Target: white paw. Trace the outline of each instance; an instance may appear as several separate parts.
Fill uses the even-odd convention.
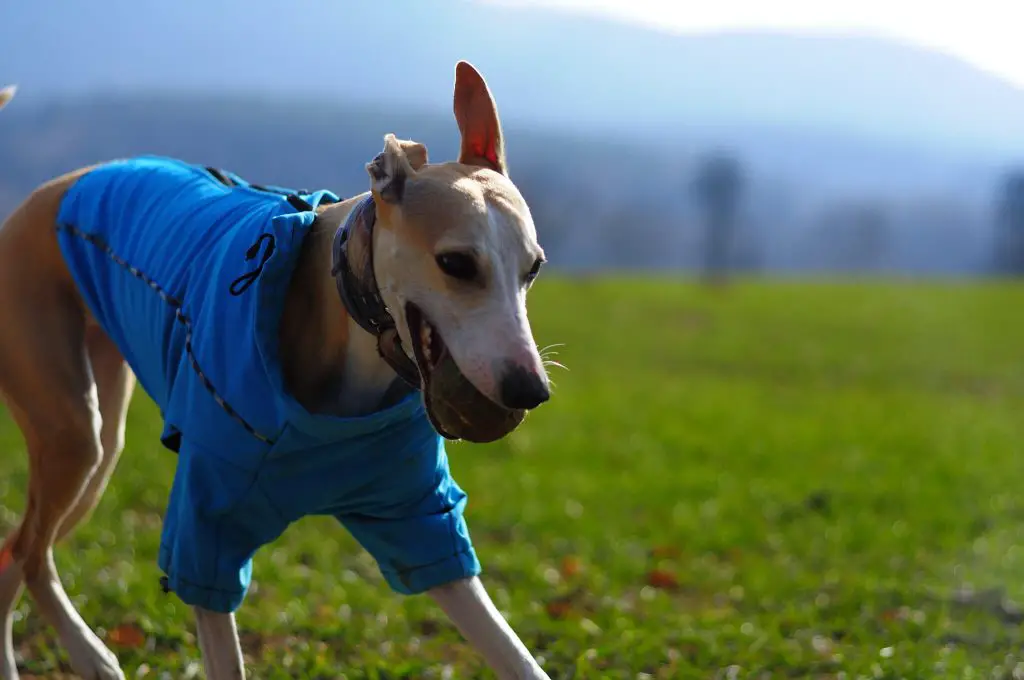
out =
[[[73,670],[84,680],[126,680],[116,656],[92,632],[88,630],[88,634],[80,637],[72,644],[67,645],[67,650]]]

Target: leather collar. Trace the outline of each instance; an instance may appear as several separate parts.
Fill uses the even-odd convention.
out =
[[[376,337],[379,354],[405,382],[417,390],[421,387],[419,370],[416,365],[403,350],[395,321],[380,294],[373,268],[372,237],[376,219],[375,203],[371,195],[360,201],[351,211],[345,221],[335,234],[332,251],[332,274],[335,278],[339,295],[349,314],[362,328]]]

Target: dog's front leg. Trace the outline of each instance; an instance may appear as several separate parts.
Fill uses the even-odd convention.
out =
[[[472,646],[479,651],[489,665],[502,680],[549,680],[549,676],[545,673],[495,606],[479,578],[459,580],[433,589],[427,592],[438,604]]]
[[[245,674],[243,659],[234,615],[210,611],[195,606],[195,613],[199,642],[207,680],[244,680]]]

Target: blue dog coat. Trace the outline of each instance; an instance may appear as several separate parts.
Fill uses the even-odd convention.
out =
[[[450,475],[443,439],[432,429],[418,393],[412,393],[397,404],[364,417],[342,418],[309,413],[285,391],[278,356],[278,328],[286,293],[317,204],[340,200],[328,191],[295,194],[285,189],[256,187],[236,177],[169,159],[146,157],[104,164],[81,177],[64,196],[58,219],[58,242],[90,311],[119,348],[145,390],[160,407],[164,422],[162,442],[180,455],[163,525],[159,561],[168,588],[188,604],[228,613],[240,606],[250,583],[252,558],[258,548],[276,539],[291,522],[308,515],[333,515],[376,560],[391,589],[410,595],[481,571],[462,515],[467,497]]]

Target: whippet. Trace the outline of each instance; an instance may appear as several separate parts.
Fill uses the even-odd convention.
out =
[[[500,678],[548,677],[494,606],[478,577],[480,569],[463,516],[466,496],[450,476],[443,439],[489,441],[505,436],[550,395],[548,379],[528,321],[525,297],[544,260],[527,203],[508,176],[499,114],[484,78],[462,61],[455,68],[454,111],[462,141],[458,161],[430,164],[424,145],[386,135],[383,151],[366,166],[371,190],[343,201],[333,194],[254,185],[229,172],[159,157],[131,158],[82,168],[39,186],[0,228],[0,391],[24,436],[30,463],[27,502],[22,522],[0,547],[0,678],[18,678],[12,641],[13,609],[24,584],[43,618],[53,626],[75,672],[87,679],[124,679],[117,658],[83,621],[63,589],[53,561],[53,546],[96,506],[124,445],[126,412],[137,379],[162,410],[164,444],[179,455],[160,546],[161,586],[194,608],[206,677],[217,680],[245,677],[234,614],[249,586],[252,554],[304,515],[333,514],[374,557],[390,587],[401,594],[429,593]],[[10,87],[0,95],[0,106],[14,94]]]

